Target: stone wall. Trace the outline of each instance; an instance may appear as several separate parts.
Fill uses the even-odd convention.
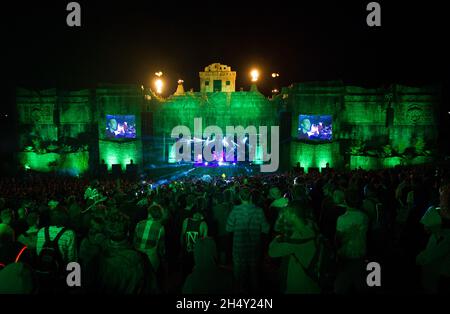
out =
[[[206,126],[217,125],[225,132],[227,126],[279,126],[287,131],[282,136],[280,149],[281,153],[282,168],[286,169],[298,162],[305,167],[324,167],[328,161],[331,167],[379,167],[394,166],[398,163],[411,162],[417,163],[429,161],[434,152],[437,135],[436,107],[440,100],[440,91],[438,87],[411,87],[396,85],[386,88],[366,88],[346,85],[341,81],[294,84],[283,89],[281,94],[270,100],[257,91],[211,93],[189,92],[162,99],[136,85],[100,85],[96,88],[76,91],[65,91],[53,89],[40,91],[17,89],[17,103],[21,136],[21,151],[36,154],[64,154],[88,151],[90,165],[95,167],[103,158],[110,168],[113,163],[121,164],[124,170],[131,158],[139,166],[164,164],[168,162],[170,146],[175,140],[170,137],[172,129],[179,125],[185,125],[194,131],[194,118],[202,118],[203,130]],[[296,140],[299,114],[331,115],[333,120],[333,141],[329,143],[303,142]],[[105,135],[107,114],[136,116],[137,138],[124,140],[107,139]],[[145,133],[142,125],[144,113],[151,113],[151,121],[147,121]],[[288,114],[292,123],[286,126],[287,120],[279,121]],[[31,160],[40,160],[34,154]]]
[[[409,162],[404,159],[427,160],[431,158],[415,158],[421,156],[426,157],[433,155],[434,146],[437,136],[437,128],[436,109],[440,99],[440,91],[438,87],[410,87],[399,85],[395,85],[388,88],[366,88],[354,86],[346,86],[340,81],[295,84],[288,88],[284,88],[282,94],[278,97],[285,109],[292,114],[290,158],[291,165],[301,161],[307,167],[321,167],[324,162],[321,157],[317,161],[317,145],[328,147],[328,144],[300,143],[297,139],[298,115],[303,114],[332,114],[333,124],[333,147],[330,153],[323,154],[328,156],[330,165],[343,166],[357,160],[360,167],[362,159],[350,158],[352,156],[364,156],[378,158],[391,158],[389,162],[380,162],[375,164],[385,166],[392,166],[397,163],[391,160],[400,160]],[[308,150],[305,145],[312,145]]]
[[[67,153],[63,154],[51,153],[40,154],[32,152],[22,152],[18,153],[18,159],[21,165],[26,169],[31,169],[36,171],[45,172],[56,171],[59,173],[73,175],[79,175],[89,170],[89,153],[87,152]]]

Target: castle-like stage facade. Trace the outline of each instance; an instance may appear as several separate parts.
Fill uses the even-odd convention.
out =
[[[331,168],[354,168],[374,169],[431,162],[436,155],[437,125],[437,108],[440,101],[440,88],[435,86],[412,87],[394,84],[388,88],[369,88],[347,85],[341,81],[296,83],[284,88],[278,93],[268,97],[259,92],[256,83],[247,91],[237,91],[235,86],[236,72],[231,71],[231,67],[217,63],[208,66],[200,75],[200,92],[185,91],[181,80],[175,93],[165,99],[144,86],[99,84],[96,88],[79,90],[62,90],[58,89],[38,90],[18,88],[16,95],[20,135],[18,162],[24,168],[43,172],[54,171],[79,174],[104,168],[124,170],[131,163],[142,171],[178,164],[174,144],[178,139],[172,137],[172,130],[177,126],[185,126],[194,131],[194,120],[201,118],[203,127],[215,125],[225,130],[227,126],[267,126],[269,133],[272,126],[279,126],[279,170],[284,171],[299,163],[306,171],[323,168],[328,163]],[[262,164],[261,146],[257,143],[253,163]],[[203,157],[196,155],[192,149],[192,164],[204,163]],[[238,160],[227,160],[234,165]]]

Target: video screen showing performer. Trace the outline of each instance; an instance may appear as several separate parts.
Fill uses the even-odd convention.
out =
[[[136,132],[135,115],[106,115],[106,138],[136,138]]]
[[[332,141],[332,115],[299,115],[298,134],[298,139],[309,140]]]

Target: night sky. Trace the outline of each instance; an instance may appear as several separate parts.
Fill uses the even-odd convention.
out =
[[[219,62],[229,65],[237,72],[236,88],[249,89],[249,71],[254,65],[262,71],[259,87],[266,95],[274,87],[287,86],[294,82],[333,80],[342,79],[345,83],[366,86],[388,86],[393,82],[411,85],[442,84],[449,86],[449,49],[446,44],[449,37],[448,12],[439,1],[380,1],[382,12],[382,27],[370,28],[366,23],[368,0],[357,3],[316,1],[302,2],[192,1],[80,1],[82,12],[82,26],[70,28],[66,24],[66,6],[70,1],[61,0],[53,2],[45,1],[19,2],[7,10],[7,42],[6,46],[12,101],[2,109],[6,112],[11,111],[14,103],[14,88],[19,86],[27,88],[81,88],[92,87],[99,83],[150,84],[155,71],[164,71],[166,81],[170,82],[166,94],[174,92],[178,78],[185,79],[185,88],[199,90],[198,72],[210,63]],[[269,75],[273,72],[281,73],[276,83]],[[446,113],[450,110],[440,108]]]

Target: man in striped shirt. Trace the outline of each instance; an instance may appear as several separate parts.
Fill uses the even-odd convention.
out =
[[[160,205],[152,204],[148,209],[148,218],[138,223],[135,230],[133,241],[134,248],[147,255],[155,272],[157,272],[162,259],[164,259],[165,253],[165,231],[164,227],[161,223],[164,214],[164,210]]]
[[[242,188],[239,194],[242,204],[234,207],[229,216],[227,222],[226,230],[233,233],[233,248],[232,253],[235,279],[239,288],[240,292],[250,289],[251,292],[255,292],[258,284],[258,264],[261,262],[263,242],[261,238],[262,234],[268,234],[269,230],[269,225],[261,208],[257,207],[251,203],[250,192],[248,188]]]

